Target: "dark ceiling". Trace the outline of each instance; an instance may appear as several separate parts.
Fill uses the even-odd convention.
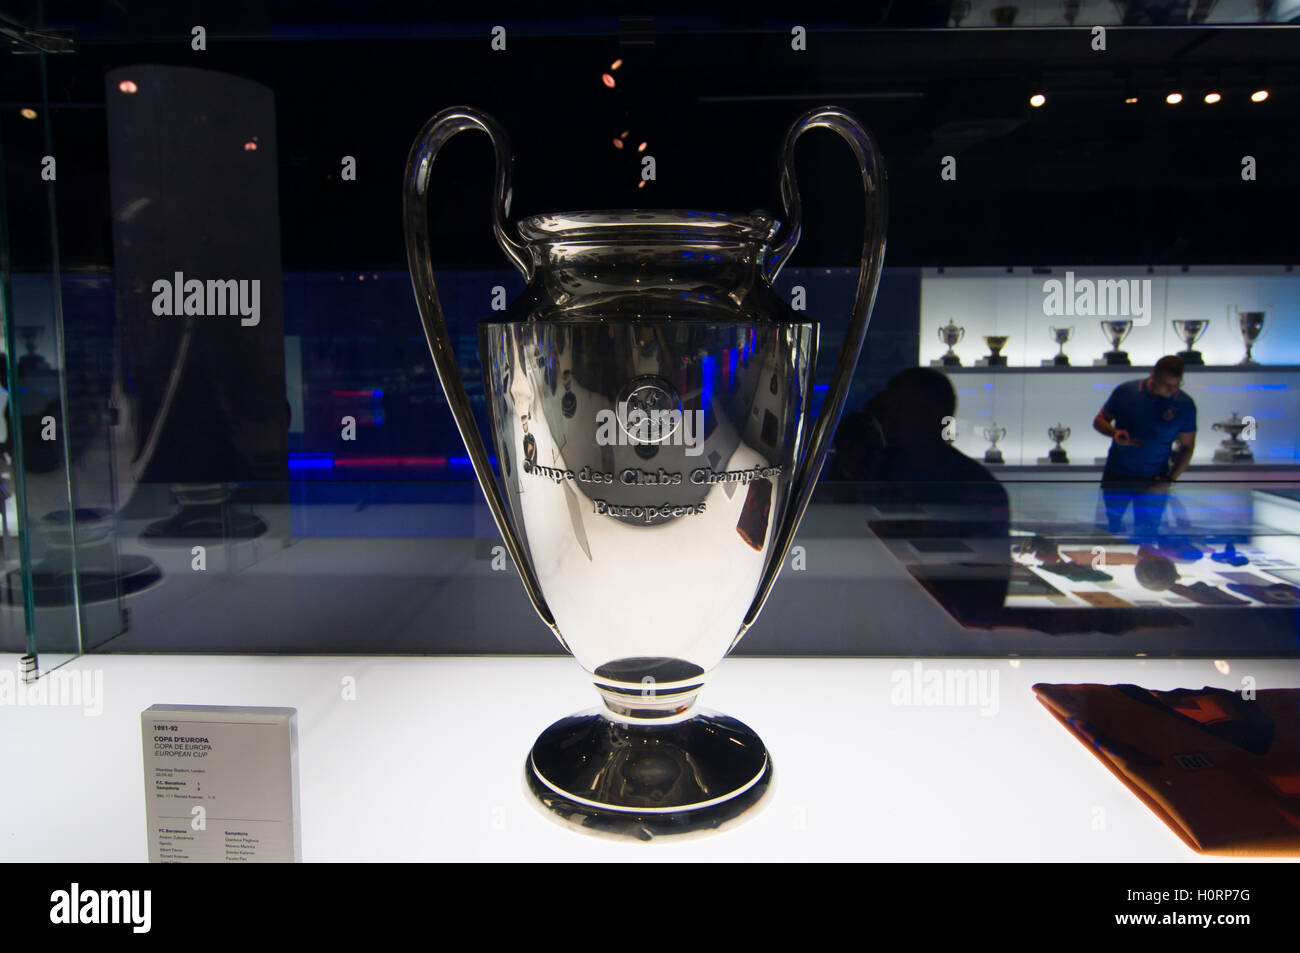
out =
[[[144,63],[182,64],[247,76],[276,92],[281,235],[286,270],[404,268],[399,201],[402,169],[411,140],[427,117],[449,104],[473,104],[495,115],[511,133],[517,161],[515,214],[594,208],[778,209],[777,151],[786,128],[803,110],[828,101],[851,108],[874,130],[887,161],[891,188],[890,266],[959,265],[1294,263],[1299,258],[1300,36],[1295,27],[1110,28],[1105,52],[1092,50],[1089,29],[942,30],[950,3],[855,3],[852,15],[808,3],[785,15],[757,6],[714,15],[699,4],[658,5],[652,18],[629,7],[522,4],[467,5],[379,4],[46,3],[0,5],[13,21],[69,29],[78,41],[76,53],[0,56],[0,144],[15,268],[47,269],[50,254],[40,239],[48,192],[31,174],[51,143],[59,162],[55,196],[63,267],[100,268],[111,265],[103,75],[116,67]],[[850,264],[860,244],[861,202],[849,151],[830,134],[813,133],[798,148],[807,229],[795,263]],[[445,149],[435,176],[438,261],[450,267],[500,267],[505,261],[491,240],[487,216],[492,152],[482,137],[461,136]],[[624,129],[656,158],[657,179],[638,189],[640,156],[611,142]],[[507,51],[493,52],[489,32],[496,23],[507,27]],[[343,155],[357,158],[357,181],[338,178]],[[790,49],[794,22],[808,29],[807,50]],[[190,49],[191,25],[207,29],[207,50]],[[957,158],[957,181],[939,178],[944,155]],[[1242,182],[1242,157],[1254,156],[1259,178]],[[623,61],[612,90],[600,81],[614,59]],[[1172,89],[1186,96],[1178,107],[1163,102]],[[38,122],[18,117],[23,106],[39,110]],[[1034,91],[1048,97],[1041,110],[1028,105]],[[1267,102],[1249,102],[1256,88],[1269,89]],[[1218,105],[1202,102],[1208,91],[1222,92]]]

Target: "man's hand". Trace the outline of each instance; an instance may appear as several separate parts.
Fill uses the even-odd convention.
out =
[[[1156,477],[1149,486],[1149,491],[1157,493],[1165,493],[1169,492],[1172,486],[1172,482],[1167,477]]]
[[[1127,430],[1116,428],[1113,434],[1113,438],[1116,443],[1122,446],[1140,446],[1144,445],[1144,441],[1132,437]]]

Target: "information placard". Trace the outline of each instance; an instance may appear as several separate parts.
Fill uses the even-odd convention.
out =
[[[154,705],[141,713],[149,861],[214,863],[295,862],[301,861],[296,708],[279,708],[172,705]]]

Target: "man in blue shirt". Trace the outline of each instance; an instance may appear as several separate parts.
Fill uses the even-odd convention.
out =
[[[1147,379],[1126,382],[1116,387],[1094,420],[1094,429],[1112,440],[1102,478],[1102,490],[1110,532],[1118,534],[1128,503],[1133,503],[1135,535],[1140,538],[1154,538],[1164,511],[1170,488],[1187,467],[1194,451],[1196,434],[1196,408],[1193,399],[1181,390],[1183,360],[1171,354],[1160,359]]]

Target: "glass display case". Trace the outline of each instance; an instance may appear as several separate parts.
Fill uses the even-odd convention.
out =
[[[1300,231],[1300,3],[1173,0],[677,5],[642,14],[565,4],[164,3],[17,0],[0,13],[0,308],[4,322],[0,427],[1,751],[24,822],[4,843],[21,858],[138,858],[144,845],[129,824],[70,825],[63,794],[95,781],[98,812],[115,820],[139,815],[141,738],[149,806],[180,788],[151,730],[199,744],[161,714],[214,704],[198,725],[245,706],[284,731],[241,794],[280,790],[275,815],[231,810],[228,818],[293,826],[294,858],[556,857],[554,835],[525,811],[626,840],[704,834],[778,806],[738,839],[682,849],[689,860],[741,856],[1139,860],[1200,854],[1300,854]],[[154,810],[150,849],[194,847]],[[253,856],[259,832],[240,828],[210,856]],[[585,842],[568,856],[608,860],[604,846]],[[889,825],[844,823],[847,804]]]
[[[602,21],[596,29],[510,7],[502,38],[462,10],[389,30],[353,10],[216,12],[204,24],[175,9],[148,24],[128,13],[48,5],[14,17],[0,140],[4,163],[4,307],[8,364],[4,648],[37,657],[42,672],[81,652],[542,653],[561,651],[534,620],[477,486],[422,337],[402,249],[398,199],[405,152],[424,119],[451,103],[482,105],[515,130],[515,220],[529,212],[592,208],[779,210],[774,167],[755,168],[797,114],[825,99],[855,111],[879,137],[894,195],[886,269],[832,455],[772,600],[738,653],[794,655],[1295,654],[1300,281],[1294,273],[1296,181],[1284,172],[1296,146],[1294,39],[1244,9],[1198,19],[1206,42],[1184,55],[1176,29],[1151,31],[1135,46],[1119,31],[1103,65],[1066,5],[1022,4],[1008,31],[1006,8],[974,3],[931,14],[896,11],[792,25],[754,13]],[[431,179],[432,251],[451,337],[480,429],[489,425],[476,328],[526,289],[490,242],[486,146],[456,141]],[[1154,542],[1108,522],[1101,480],[1111,441],[1093,421],[1118,385],[1145,379],[1157,358],[1182,352],[1196,415],[1196,448],[1163,509]],[[855,287],[860,216],[843,201],[855,174],[833,144],[809,135],[798,155],[804,182],[804,240],[774,288],[792,309],[821,327],[810,409],[821,407]],[[880,410],[905,370],[935,371],[952,386],[953,412],[909,418],[969,462],[925,474],[872,468],[907,441],[885,439]],[[540,55],[550,63],[546,111],[527,96]],[[1087,14],[1118,31],[1128,14],[1109,9]]]

